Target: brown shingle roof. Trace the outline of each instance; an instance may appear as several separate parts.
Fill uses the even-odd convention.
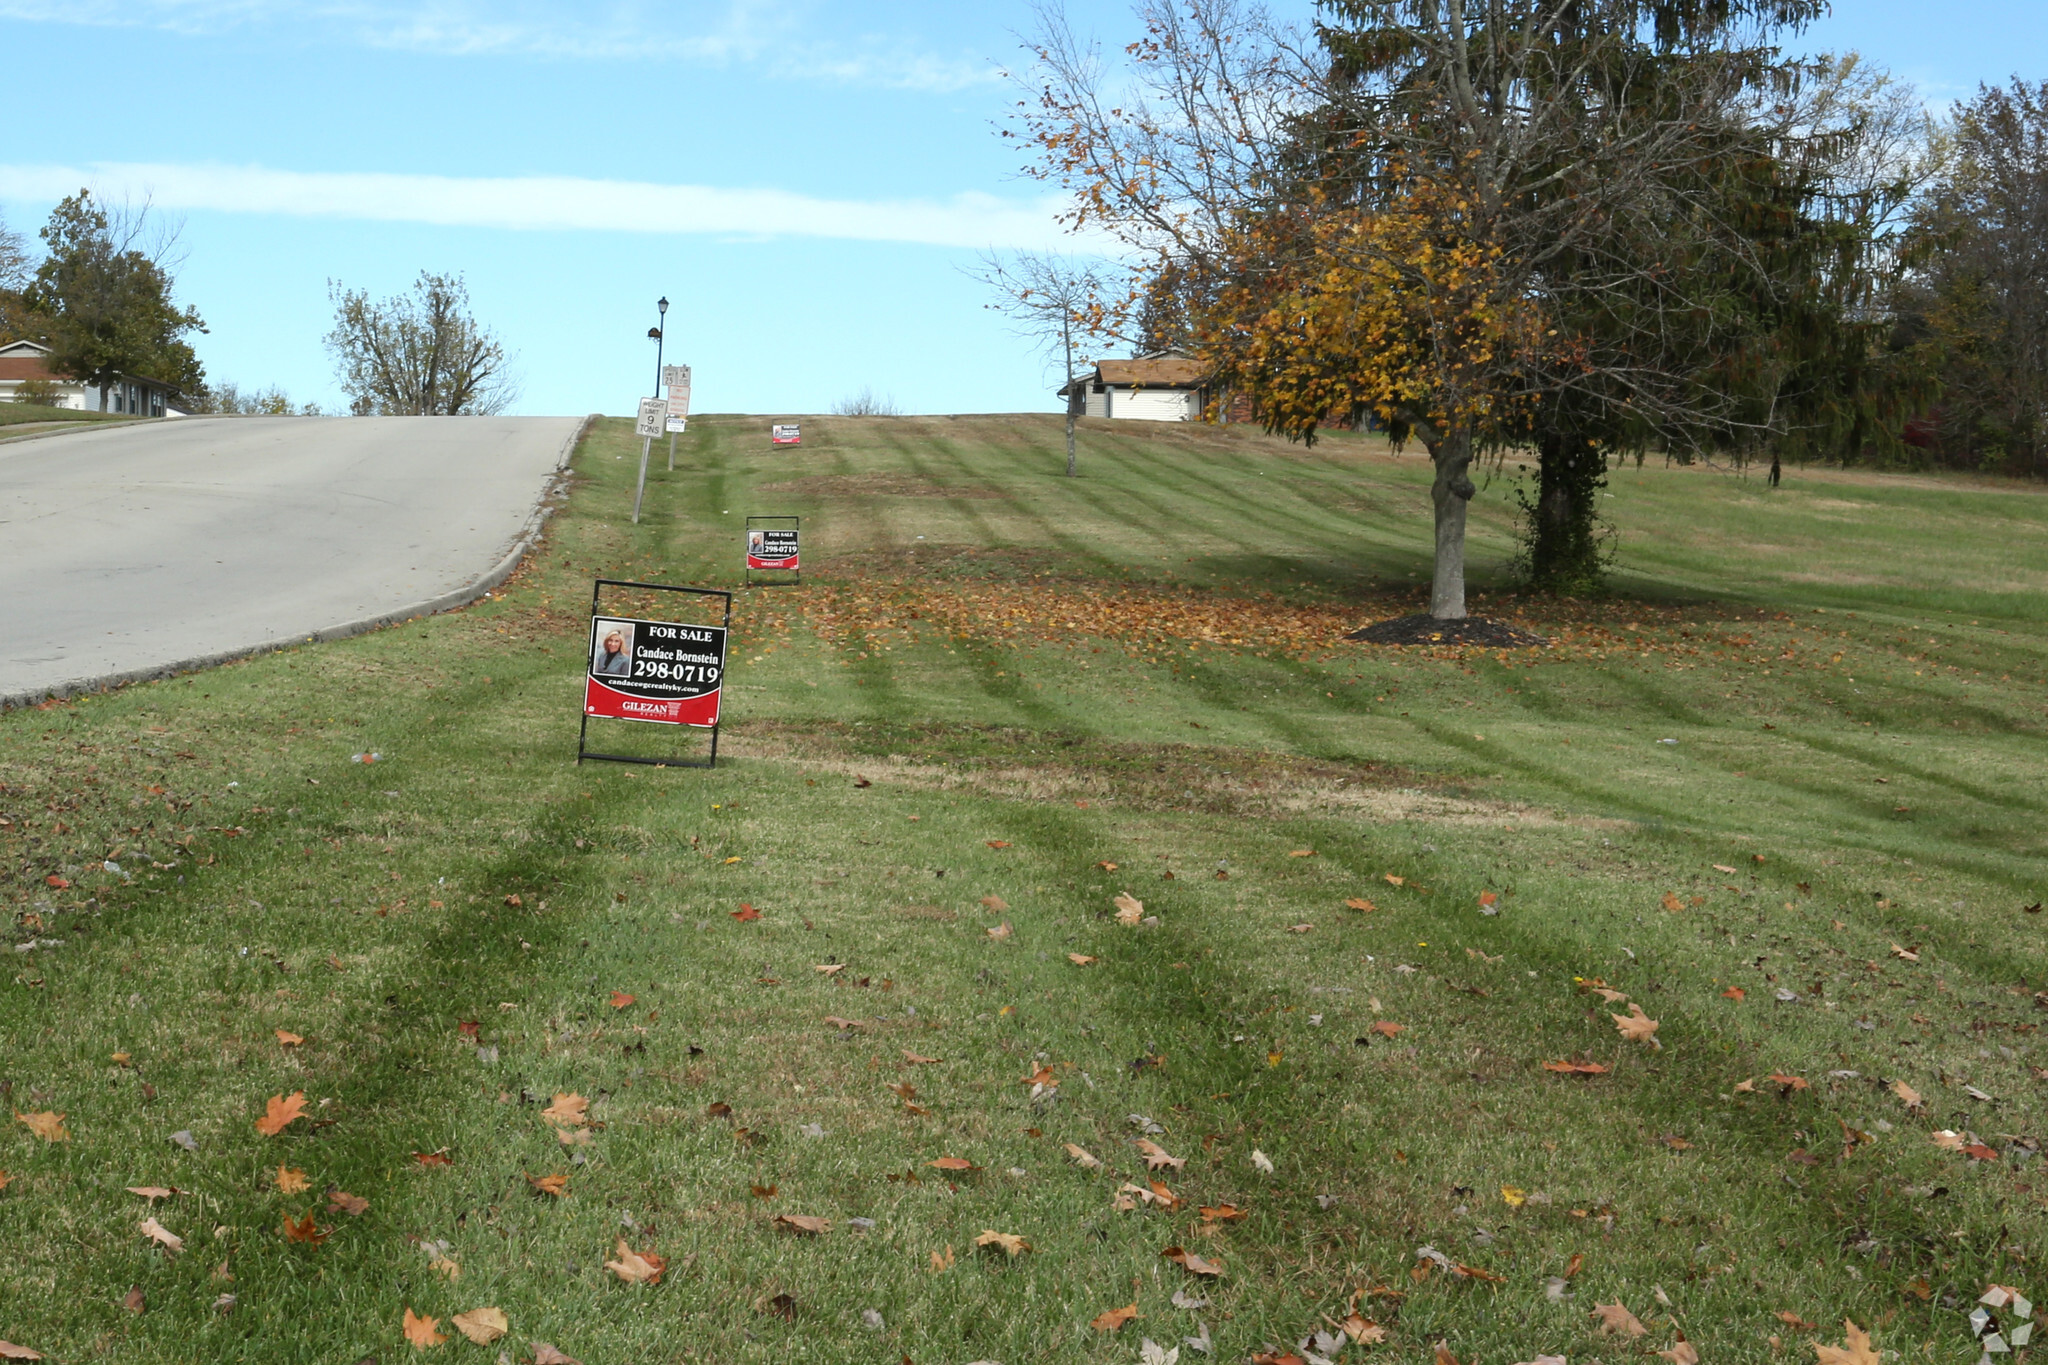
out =
[[[51,379],[56,378],[41,358],[33,356],[18,356],[14,357],[0,357],[0,380],[14,380]]]
[[[1204,370],[1197,361],[1178,357],[1162,357],[1146,359],[1103,360],[1098,367],[1102,383],[1123,386],[1141,386],[1192,388],[1201,386],[1205,380]]]

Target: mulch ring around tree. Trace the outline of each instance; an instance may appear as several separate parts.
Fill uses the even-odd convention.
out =
[[[1378,622],[1348,634],[1345,639],[1383,645],[1465,645],[1489,648],[1524,648],[1550,645],[1549,639],[1500,622],[1478,617],[1439,619],[1423,613]]]

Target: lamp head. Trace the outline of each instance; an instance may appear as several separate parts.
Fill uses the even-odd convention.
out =
[[[658,312],[664,317],[670,303],[665,296],[658,300]]]
[[[647,335],[649,339],[661,340],[662,336],[662,330],[658,327],[649,329]]]

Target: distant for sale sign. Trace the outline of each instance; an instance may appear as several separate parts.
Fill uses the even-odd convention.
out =
[[[771,428],[771,444],[778,446],[800,444],[800,425],[795,423],[789,424],[774,424]]]
[[[726,628],[613,617],[593,616],[585,715],[714,729],[718,724],[727,635]]]
[[[749,529],[747,533],[746,566],[751,569],[799,570],[799,532],[795,529]]]

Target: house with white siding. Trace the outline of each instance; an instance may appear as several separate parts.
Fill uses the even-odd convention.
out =
[[[175,386],[145,377],[117,375],[102,388],[55,374],[46,361],[53,348],[38,342],[24,339],[0,345],[0,402],[18,401],[25,385],[38,382],[53,389],[52,406],[74,410],[97,411],[157,417],[181,417],[190,414],[187,401]]]
[[[1126,359],[1106,359],[1095,365],[1093,369],[1075,377],[1058,391],[1074,415],[1116,419],[1160,421],[1200,421],[1209,400],[1209,387],[1201,365],[1183,351],[1168,350]]]

